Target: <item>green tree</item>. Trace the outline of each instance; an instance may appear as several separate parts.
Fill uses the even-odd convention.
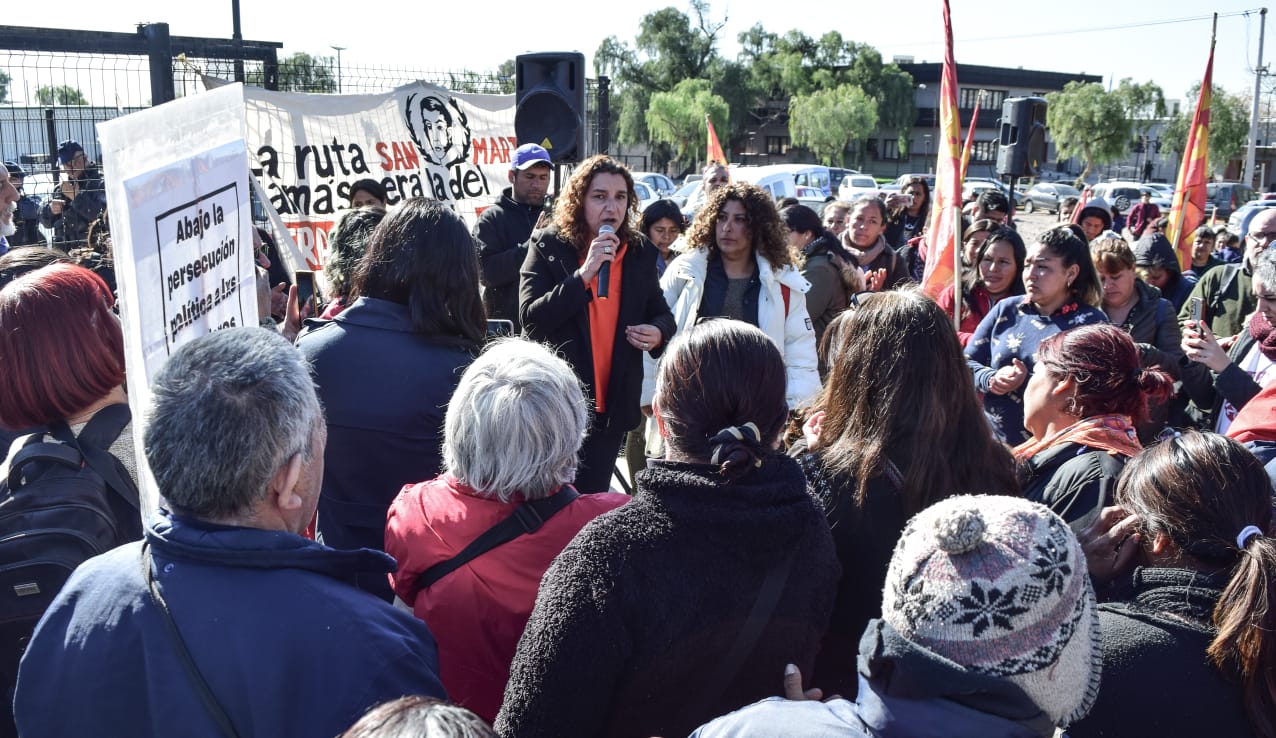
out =
[[[1157,120],[1165,118],[1167,114],[1167,108],[1162,88],[1150,81],[1145,83],[1136,83],[1129,77],[1120,81],[1115,92],[1121,102],[1127,118],[1131,121],[1133,131],[1136,136],[1146,136]]]
[[[1126,154],[1131,136],[1132,125],[1126,114],[1121,98],[1115,93],[1108,92],[1098,83],[1068,82],[1062,91],[1048,93],[1047,126],[1061,158],[1080,157],[1086,162],[1077,182],[1084,180],[1094,166],[1117,160]]]
[[[336,92],[338,88],[335,72],[335,57],[327,56],[313,56],[304,52],[296,52],[278,63],[278,89],[282,91],[315,92]]]
[[[843,84],[833,89],[821,90],[791,98],[789,109],[789,128],[793,143],[809,149],[818,160],[829,166],[845,165],[845,153],[849,142],[864,139],[878,127],[878,103],[858,86]]]
[[[89,103],[81,91],[76,88],[65,85],[59,86],[42,86],[37,89],[36,94],[37,101],[41,105],[88,105]]]
[[[1241,153],[1248,139],[1249,119],[1249,102],[1244,96],[1231,93],[1216,85],[1212,88],[1209,129],[1209,172],[1214,175],[1222,174],[1230,161]],[[1161,135],[1162,142],[1180,155],[1184,154],[1188,135],[1195,109],[1195,102],[1192,109],[1172,117]],[[1199,100],[1200,84],[1196,83],[1188,93],[1189,99]]]
[[[0,71],[0,102],[6,102],[8,99],[8,90],[11,79],[9,75],[4,71]]]
[[[716,48],[718,36],[725,22],[712,20],[708,3],[701,0],[691,2],[691,16],[671,7],[651,12],[642,17],[633,47],[614,36],[604,39],[595,53],[595,73],[611,78],[611,129],[616,132],[615,139],[624,144],[652,143],[653,166],[660,168],[674,157],[674,146],[660,141],[649,133],[647,114],[653,95],[660,92],[672,92],[681,81],[693,79],[709,79],[716,84],[723,70]]]
[[[650,105],[646,111],[646,121],[652,140],[667,144],[675,149],[674,160],[690,164],[698,160],[698,151],[703,151],[707,144],[706,112],[713,121],[717,132],[726,128],[729,109],[727,103],[720,97],[712,92],[710,82],[702,79],[688,79],[679,82],[671,92],[657,92],[651,96]]]

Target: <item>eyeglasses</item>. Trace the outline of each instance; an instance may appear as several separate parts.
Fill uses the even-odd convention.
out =
[[[1276,239],[1276,231],[1267,231],[1265,232],[1251,232],[1247,234],[1247,237],[1259,242],[1267,242],[1269,243]]]

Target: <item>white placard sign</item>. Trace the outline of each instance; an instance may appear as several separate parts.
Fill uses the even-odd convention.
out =
[[[143,456],[144,410],[150,402],[149,382],[173,351],[194,338],[222,328],[257,325],[258,319],[242,85],[230,85],[106,122],[98,125],[112,228],[121,318],[124,330],[130,404],[134,411],[133,426],[145,512],[159,497]]]

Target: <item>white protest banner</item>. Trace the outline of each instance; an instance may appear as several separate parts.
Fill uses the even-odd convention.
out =
[[[99,124],[109,212],[113,225],[115,265],[124,333],[130,405],[135,409],[133,428],[145,513],[153,507],[159,495],[142,453],[145,420],[138,411],[150,405],[149,381],[172,352],[194,338],[222,328],[257,325],[258,319],[242,86],[236,85],[181,99]]]
[[[456,94],[438,86],[417,82],[380,94],[350,95],[274,92],[254,87],[244,88],[248,148],[255,177],[299,247],[301,253],[284,255],[290,269],[321,269],[326,260],[328,234],[342,212],[350,207],[352,183],[369,178],[385,187],[389,206],[411,197],[425,197],[452,202],[457,211],[472,224],[481,210],[496,201],[508,183],[509,166],[515,147],[513,95]]]

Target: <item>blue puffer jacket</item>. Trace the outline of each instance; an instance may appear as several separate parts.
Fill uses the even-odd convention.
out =
[[[240,736],[313,738],[338,735],[374,704],[411,693],[442,697],[434,639],[422,622],[351,585],[355,574],[386,573],[395,567],[392,558],[374,550],[338,551],[286,532],[214,525],[162,513],[150,521],[144,538],[151,548],[156,579],[194,661]],[[161,613],[150,599],[141,564],[141,543],[133,543],[91,559],[77,569],[39,624],[20,667],[14,710],[20,734],[27,738],[82,736],[223,738],[178,657]]]

